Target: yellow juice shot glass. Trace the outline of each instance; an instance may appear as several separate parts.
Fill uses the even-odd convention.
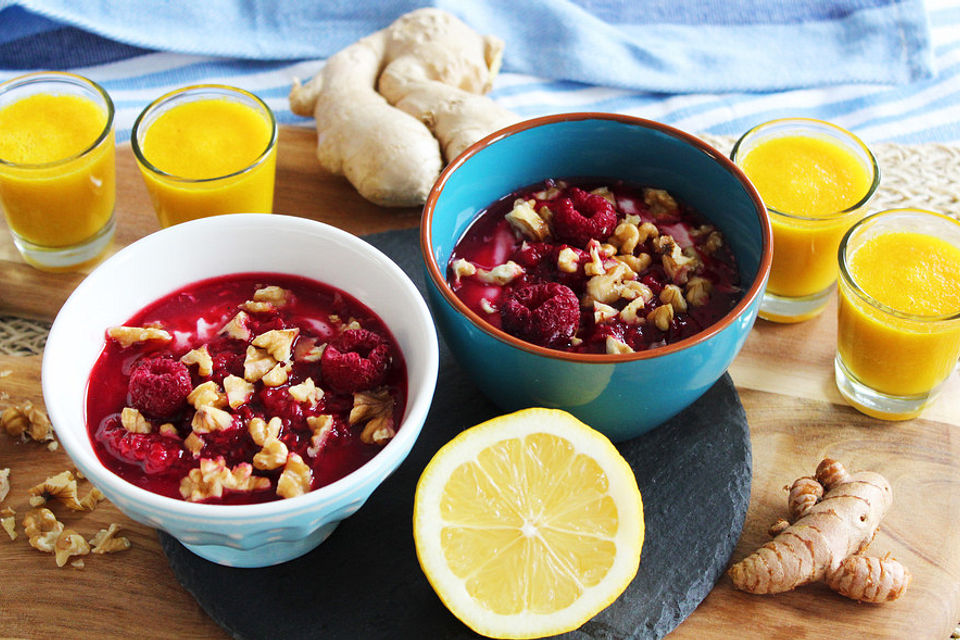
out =
[[[841,393],[850,404],[867,415],[888,420],[901,420],[915,417],[936,398],[944,383],[955,369],[960,357],[960,221],[941,214],[915,209],[894,209],[872,215],[855,224],[844,237],[838,250],[839,268],[838,345],[835,366],[836,383]]]
[[[836,252],[842,236],[865,212],[865,207],[879,186],[880,174],[875,157],[866,145],[850,132],[827,122],[803,118],[786,118],[761,124],[745,133],[735,145],[730,157],[745,173],[757,189],[767,208],[774,236],[772,269],[759,313],[760,317],[776,322],[800,322],[814,317],[822,312],[834,290],[837,277]]]
[[[272,213],[276,167],[277,125],[272,111],[260,98],[242,89],[221,85],[197,85],[179,89],[162,96],[146,107],[133,124],[131,144],[160,223],[164,227],[199,218],[232,213]]]
[[[0,84],[0,204],[15,245],[25,261],[38,269],[49,271],[77,270],[95,262],[106,253],[112,242],[115,229],[114,213],[116,193],[114,128],[114,106],[108,94],[96,83],[77,75],[59,72],[39,72],[21,76]]]

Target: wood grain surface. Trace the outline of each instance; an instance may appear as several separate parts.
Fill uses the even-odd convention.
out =
[[[725,576],[698,609],[670,635],[670,639],[718,640],[735,637],[742,640],[866,638],[947,640],[960,617],[960,383],[955,373],[941,399],[918,420],[886,424],[846,407],[832,383],[836,325],[834,307],[820,317],[803,324],[782,326],[759,321],[731,370],[750,423],[754,457],[753,491],[743,535],[731,560],[738,560],[767,540],[767,525],[786,512],[786,486],[799,476],[811,474],[822,456],[833,456],[853,469],[871,469],[885,474],[894,488],[894,503],[870,549],[877,556],[890,552],[909,567],[915,578],[903,599],[883,606],[862,605],[842,598],[815,584],[778,596],[753,596],[736,592]],[[226,638],[174,578],[152,530],[128,519],[107,503],[90,513],[73,514],[55,504],[54,511],[67,525],[88,537],[111,522],[121,523],[134,548],[120,554],[87,557],[85,569],[57,568],[52,556],[34,551],[26,542],[20,520],[28,510],[26,490],[48,476],[73,466],[63,452],[0,435],[0,468],[11,467],[11,493],[2,505],[16,508],[18,538],[12,542],[0,531],[0,636],[30,638]],[[321,219],[358,234],[414,226],[420,221],[417,210],[383,210],[360,199],[343,179],[325,174],[314,163],[312,131],[289,128],[281,130],[275,212]],[[4,228],[0,238],[0,312],[51,320],[82,274],[42,274],[21,262]],[[128,145],[118,147],[118,248],[158,228]],[[29,400],[40,402],[40,357],[0,356],[0,406]]]

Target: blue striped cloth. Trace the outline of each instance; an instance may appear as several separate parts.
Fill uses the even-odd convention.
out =
[[[436,0],[430,4],[451,10],[480,32],[496,33],[507,41],[503,71],[490,95],[523,117],[570,111],[611,111],[654,119],[695,133],[738,134],[761,121],[790,115],[827,119],[856,132],[868,142],[960,142],[960,0],[849,0],[819,3],[748,0],[733,3],[686,0],[562,0],[461,2]],[[423,2],[407,0],[363,4],[345,0],[284,2],[213,0],[198,3],[70,2],[63,0],[0,0],[0,81],[36,69],[65,68],[89,77],[106,87],[116,103],[118,139],[125,140],[139,111],[157,96],[183,85],[207,82],[230,84],[252,91],[268,102],[282,124],[312,126],[312,121],[292,115],[286,100],[293,78],[308,78],[322,68],[324,57]],[[211,27],[213,17],[236,28]]]

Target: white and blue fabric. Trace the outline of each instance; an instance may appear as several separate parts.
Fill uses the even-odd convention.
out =
[[[499,35],[506,43],[503,68],[491,96],[523,117],[573,111],[602,111],[624,113],[657,120],[694,133],[739,134],[757,123],[777,117],[804,116],[828,120],[850,129],[869,142],[960,142],[960,0],[737,0],[432,0],[372,0],[225,0],[146,2],[127,0],[0,0],[0,81],[34,70],[67,69],[91,78],[105,87],[116,104],[118,140],[126,140],[136,115],[157,96],[187,84],[224,83],[252,90],[269,104],[282,124],[312,125],[310,120],[292,115],[286,100],[293,78],[307,79],[320,69],[326,57],[415,7],[436,6],[455,14],[479,32]]]

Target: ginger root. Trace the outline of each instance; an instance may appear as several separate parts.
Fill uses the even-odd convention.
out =
[[[898,598],[905,590],[911,578],[909,572],[895,559],[888,557],[881,559],[861,555],[873,539],[881,521],[892,503],[892,490],[885,477],[873,472],[848,473],[839,462],[826,458],[818,466],[816,477],[801,477],[791,487],[788,503],[792,525],[781,520],[772,530],[776,537],[749,556],[732,566],[728,571],[736,589],[757,594],[780,593],[810,582],[825,580],[828,586],[842,595],[864,602],[878,603]]]
[[[445,161],[451,160],[476,140],[517,120],[516,116],[483,94],[489,91],[501,64],[503,41],[493,36],[480,36],[453,16],[437,9],[425,8],[406,13],[388,27],[363,38],[330,57],[321,71],[305,85],[296,80],[289,97],[293,113],[315,117],[318,136],[317,158],[326,170],[346,177],[363,197],[382,206],[413,206],[423,204]]]

